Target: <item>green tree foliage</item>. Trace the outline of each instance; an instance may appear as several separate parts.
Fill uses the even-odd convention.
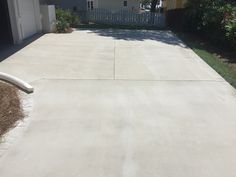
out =
[[[140,0],[141,4],[145,5],[150,4],[152,0],[141,0],[141,2]]]
[[[141,4],[148,5],[146,4],[151,4],[151,10],[149,11],[154,12],[156,12],[156,8],[157,4],[159,1],[160,0],[141,0],[141,2],[140,0]]]
[[[236,6],[232,6],[231,4],[226,4],[228,5],[224,6],[223,10],[225,15],[224,14],[224,18],[222,22],[222,23],[224,27],[225,33],[227,40],[232,42],[232,44],[236,50]]]
[[[219,42],[228,43],[232,47],[236,49],[236,5],[233,1],[213,0],[189,0],[186,6],[185,20],[186,22],[185,26],[188,31],[193,32],[200,34],[205,35],[212,40]]]
[[[156,12],[156,8],[158,1],[159,0],[152,0],[151,3],[151,12]]]

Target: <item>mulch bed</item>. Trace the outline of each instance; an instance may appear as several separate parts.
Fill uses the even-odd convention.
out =
[[[23,119],[24,116],[22,108],[18,90],[17,88],[6,83],[0,81],[0,136],[6,133],[7,131],[15,126],[17,121],[21,119]]]

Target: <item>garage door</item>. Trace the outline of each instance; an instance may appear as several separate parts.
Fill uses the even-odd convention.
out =
[[[24,39],[30,36],[31,36],[37,32],[36,18],[35,15],[35,0],[20,0],[22,1],[18,1],[19,10],[21,22],[21,28],[22,34]]]
[[[7,0],[0,0],[0,51],[1,49],[1,48],[7,46],[5,45],[11,44],[13,43],[12,39],[12,35],[11,30],[10,21],[8,9]]]

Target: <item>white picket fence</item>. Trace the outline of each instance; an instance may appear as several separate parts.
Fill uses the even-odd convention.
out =
[[[91,22],[106,24],[126,25],[148,26],[160,27],[161,28],[165,27],[165,15],[162,13],[154,13],[148,12],[138,13],[126,10],[121,10],[113,12],[113,11],[106,9],[94,9],[92,10],[88,10],[85,15],[87,20]]]

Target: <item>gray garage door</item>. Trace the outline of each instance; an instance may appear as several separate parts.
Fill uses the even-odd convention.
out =
[[[18,2],[20,16],[21,22],[21,28],[22,34],[24,39],[30,36],[31,36],[37,32],[37,27],[35,13],[35,0],[22,0]]]
[[[10,20],[9,16],[7,0],[0,0],[0,51],[2,47],[5,47],[5,45],[12,44],[13,42],[11,30]]]

